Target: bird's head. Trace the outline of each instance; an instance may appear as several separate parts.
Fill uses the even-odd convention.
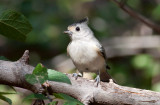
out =
[[[67,31],[64,31],[64,33],[67,33],[70,37],[72,40],[82,39],[87,38],[92,36],[93,34],[91,30],[88,26],[88,18],[87,17],[75,23],[68,26]]]

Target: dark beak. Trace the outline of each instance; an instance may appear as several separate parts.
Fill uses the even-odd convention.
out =
[[[66,34],[67,34],[71,35],[72,33],[72,32],[68,30],[63,32]]]

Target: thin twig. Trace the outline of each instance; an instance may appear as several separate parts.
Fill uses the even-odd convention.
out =
[[[116,0],[111,0],[116,3],[120,8],[131,16],[137,19],[138,20],[139,20],[145,24],[153,29],[159,33],[160,33],[160,26],[155,23],[149,19],[143,16],[139,13],[135,11],[129,7],[125,5],[123,4],[125,3],[122,3]]]

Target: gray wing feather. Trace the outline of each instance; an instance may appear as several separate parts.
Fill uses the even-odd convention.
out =
[[[103,46],[101,46],[100,49],[100,51],[106,62],[107,62],[107,57],[105,53],[105,50]],[[111,68],[106,64],[106,68],[109,69]]]
[[[96,40],[98,48],[99,48],[101,54],[104,58],[107,64],[107,58],[104,47],[102,46],[98,40]],[[106,68],[109,69],[111,68],[106,64]]]

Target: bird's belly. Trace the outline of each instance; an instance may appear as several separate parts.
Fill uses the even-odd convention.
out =
[[[85,43],[82,47],[82,45],[78,45],[74,44],[75,45],[70,46],[69,54],[71,58],[77,69],[81,72],[96,72],[102,68],[104,67],[105,63],[105,62],[104,58],[97,53],[97,52],[93,47],[93,45],[86,45],[85,47]]]
[[[87,59],[89,58],[84,58],[86,59],[84,63],[84,60],[80,60],[80,62],[74,62],[74,63],[79,71],[82,72],[97,72],[97,71],[102,69],[103,67],[104,69],[105,64],[104,60],[101,58],[97,56],[97,57],[91,60]]]

